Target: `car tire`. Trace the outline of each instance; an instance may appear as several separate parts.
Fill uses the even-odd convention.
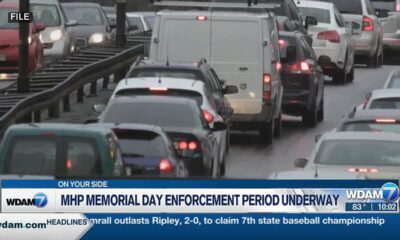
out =
[[[382,49],[380,56],[379,54],[378,63],[378,67],[382,67],[384,62],[384,53]]]
[[[336,73],[335,72],[332,78],[332,79],[335,84],[346,84],[347,80],[346,67],[345,67],[347,64],[347,57],[343,65],[344,66],[343,69],[338,69]]]
[[[315,127],[317,124],[317,115],[318,110],[316,108],[316,99],[315,99],[313,104],[311,108],[305,111],[302,116],[302,120],[303,124],[309,127]]]
[[[266,125],[261,129],[259,133],[261,141],[267,144],[272,144],[273,140],[275,127],[274,124],[275,120],[274,122],[273,118],[270,122],[266,123]]]
[[[275,123],[274,136],[275,138],[279,138],[281,136],[282,128],[282,111],[280,111],[278,118],[275,119]]]
[[[368,59],[367,67],[370,68],[377,68],[378,66],[378,61],[379,63],[378,58],[379,58],[378,54],[378,50],[376,50],[375,54]]]
[[[227,131],[226,146],[226,150],[225,148],[226,154],[229,152],[230,146],[230,131],[229,127]]]
[[[324,119],[324,99],[323,95],[321,101],[317,114],[317,120],[318,122],[322,122]]]
[[[353,82],[354,78],[354,66],[352,66],[351,71],[346,75],[348,76],[346,76],[348,81],[351,82]]]

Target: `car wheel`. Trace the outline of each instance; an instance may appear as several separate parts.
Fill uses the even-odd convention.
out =
[[[354,66],[352,66],[351,71],[346,75],[348,76],[346,76],[348,81],[353,82],[354,78]]]
[[[379,67],[383,66],[384,60],[384,53],[382,49],[380,56],[379,54],[378,63],[378,67]]]
[[[275,128],[274,123],[275,121],[272,119],[270,122],[266,123],[266,125],[261,129],[259,134],[260,136],[261,141],[262,141],[267,144],[272,144],[273,140],[274,132]]]
[[[377,68],[378,66],[378,61],[379,63],[378,58],[379,58],[378,54],[378,50],[377,50],[374,55],[369,58],[368,60],[367,67],[370,68]]]
[[[324,99],[323,96],[320,104],[319,109],[317,113],[317,121],[321,122],[322,121],[324,120]]]
[[[315,99],[313,104],[311,108],[307,110],[303,113],[302,118],[303,124],[304,124],[309,127],[315,127],[317,123],[317,114],[316,103],[316,99]]]
[[[332,79],[335,84],[346,84],[347,80],[346,67],[345,67],[347,64],[347,57],[343,65],[344,66],[343,69],[338,69],[336,73],[335,72],[332,78]]]
[[[281,136],[282,128],[282,111],[280,111],[278,118],[275,119],[275,123],[274,136],[275,138],[279,138]]]

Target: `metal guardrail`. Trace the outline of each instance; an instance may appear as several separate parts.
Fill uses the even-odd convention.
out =
[[[54,118],[59,117],[61,101],[63,107],[63,111],[70,111],[70,94],[77,91],[77,102],[83,103],[84,99],[84,86],[90,83],[90,94],[95,96],[97,89],[97,81],[103,78],[103,88],[107,88],[110,80],[110,75],[114,74],[114,82],[118,81],[122,79],[131,65],[138,57],[143,55],[144,49],[144,45],[137,42],[129,41],[125,46],[117,46],[112,43],[83,49],[70,56],[58,60],[42,67],[31,74],[30,93],[18,93],[16,84],[2,90],[0,94],[0,135],[3,135],[7,128],[12,124],[18,122],[41,122],[42,110],[48,109],[48,116]]]

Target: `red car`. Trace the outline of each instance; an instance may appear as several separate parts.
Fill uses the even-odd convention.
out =
[[[14,4],[6,3],[0,3],[0,73],[11,73],[18,72],[19,66],[19,23],[8,23],[8,12],[19,12],[18,5]],[[42,65],[44,60],[43,53],[43,46],[38,33],[44,30],[44,25],[37,23],[31,23],[29,29],[29,36],[28,40],[29,46],[29,64],[28,68],[30,72],[36,69]]]

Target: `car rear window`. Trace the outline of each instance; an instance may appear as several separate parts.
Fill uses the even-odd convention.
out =
[[[382,9],[392,11],[396,11],[396,0],[371,0],[371,2],[375,9]]]
[[[182,78],[186,79],[199,80],[203,81],[204,79],[201,73],[197,71],[186,70],[180,69],[149,69],[145,68],[147,69],[137,69],[130,72],[129,76],[130,78],[151,77],[172,78]]]
[[[341,131],[345,131],[366,132],[395,132],[399,133],[400,131],[400,124],[396,123],[397,124],[387,124],[383,123],[367,122],[356,122],[354,123],[350,123],[344,124],[344,125],[341,130]]]
[[[120,146],[122,151],[122,155],[127,157],[148,158],[161,158],[166,157],[167,154],[165,144],[161,136],[155,132],[147,131],[132,130],[120,129],[114,129],[115,134],[117,135]]]
[[[400,109],[400,98],[383,98],[381,99],[376,99],[372,101],[369,108],[372,109]]]
[[[304,21],[307,16],[312,16],[316,18],[319,24],[320,23],[331,23],[330,11],[325,9],[314,8],[304,7],[300,7],[299,10],[301,14]]]
[[[40,136],[36,137],[17,137],[13,139],[7,157],[5,164],[5,174],[38,175],[59,176],[61,175],[86,176],[98,175],[101,174],[100,158],[98,154],[98,149],[94,140],[83,138],[47,137]]]
[[[400,88],[400,78],[393,78],[390,82],[388,88]]]
[[[141,103],[119,103],[111,105],[104,114],[104,122],[109,123],[129,123],[148,124],[165,127],[171,127],[192,128],[197,126],[194,113],[189,105],[157,102],[143,102]]]
[[[103,25],[104,24],[102,16],[100,10],[96,7],[92,7],[72,6],[64,6],[65,13],[67,17],[68,20],[76,20],[78,23],[78,25],[89,26]]]
[[[166,91],[152,91],[149,89],[122,89],[116,93],[116,96],[128,96],[141,95],[145,96],[152,95],[157,95],[170,96],[187,98],[195,100],[198,104],[200,107],[203,103],[203,96],[198,92],[188,90],[176,89],[169,89]]]
[[[339,11],[344,14],[351,14],[362,15],[363,13],[361,0],[322,0],[322,1],[334,3]]]

